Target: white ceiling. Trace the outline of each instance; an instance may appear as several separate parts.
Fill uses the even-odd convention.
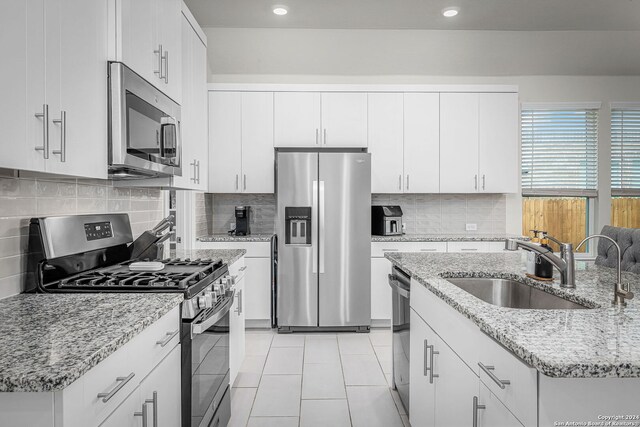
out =
[[[640,0],[184,0],[202,27],[257,28],[363,29],[418,29],[441,30],[511,30],[534,31],[563,30],[640,30]],[[454,18],[444,18],[441,14],[442,9],[451,6],[460,7],[460,14]],[[290,9],[286,16],[277,16],[272,13],[273,4],[284,4]]]

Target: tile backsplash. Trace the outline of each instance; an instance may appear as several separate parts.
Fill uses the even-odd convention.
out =
[[[372,205],[400,205],[403,212],[403,222],[406,234],[455,234],[466,233],[470,234],[495,233],[506,233],[506,196],[502,194],[372,194]],[[466,232],[466,223],[472,223],[477,225],[477,231]]]
[[[129,214],[133,232],[135,237],[156,224],[163,216],[164,191],[156,189],[128,188],[113,187],[112,181],[57,178],[34,175],[26,177],[15,177],[11,175],[0,175],[0,298],[21,292],[25,274],[28,237],[28,222],[31,217],[42,216],[120,212]]]
[[[195,203],[196,211],[196,232],[198,236],[209,234],[216,234],[225,233],[231,229],[231,224],[235,222],[235,205],[244,205],[251,206],[250,229],[253,234],[269,234],[275,232],[276,220],[276,200],[274,194],[215,194],[206,193],[197,195]]]
[[[372,194],[372,205],[398,205],[402,207],[406,234],[436,234],[443,233],[459,234],[506,233],[506,196],[501,194]],[[231,223],[235,222],[234,213],[235,205],[252,205],[251,233],[273,233],[276,226],[276,200],[274,194],[205,194],[201,193],[196,196],[196,230],[198,235],[225,233],[229,230]],[[478,231],[466,232],[466,223],[475,223]]]

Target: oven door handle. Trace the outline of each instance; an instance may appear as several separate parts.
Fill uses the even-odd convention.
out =
[[[234,300],[235,295],[235,291],[234,289],[224,305],[221,309],[211,316],[199,323],[195,323],[191,325],[191,337],[202,333],[208,329],[216,323],[221,319],[229,312]]]
[[[410,298],[410,288],[407,288],[400,280],[399,281],[395,275],[389,274],[388,277],[389,284],[393,291],[397,292],[399,295],[405,298]]]

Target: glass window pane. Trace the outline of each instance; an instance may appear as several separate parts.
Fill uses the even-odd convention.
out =
[[[640,197],[613,197],[611,201],[611,225],[619,227],[636,228],[640,228]]]
[[[534,229],[544,231],[562,242],[573,243],[575,248],[587,235],[588,229],[588,215],[589,205],[587,197],[523,197],[523,210],[522,233],[526,236],[531,236],[530,230]],[[559,251],[558,245],[552,243],[551,245],[554,251]],[[585,244],[579,251],[584,253],[587,249]]]

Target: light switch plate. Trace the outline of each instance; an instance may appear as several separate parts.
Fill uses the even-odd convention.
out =
[[[477,224],[475,223],[467,223],[466,226],[466,231],[477,231]]]

